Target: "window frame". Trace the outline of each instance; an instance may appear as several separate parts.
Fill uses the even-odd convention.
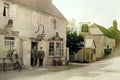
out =
[[[49,42],[49,56],[53,56],[54,54],[54,42]],[[51,44],[53,44],[53,48],[52,45]],[[50,49],[50,47],[51,47],[51,48]],[[52,54],[52,52],[53,52],[53,53]]]
[[[15,43],[15,37],[11,37],[5,36],[4,39],[4,45],[6,54],[7,56],[8,51],[14,49]]]
[[[64,55],[64,51],[63,42],[61,41],[50,41],[49,44],[49,52],[50,50],[50,43],[52,42],[54,45],[53,51],[54,49],[53,54],[54,55],[50,55],[50,51],[49,53],[49,56],[64,56],[63,53]],[[57,44],[58,44],[58,45],[57,46]]]

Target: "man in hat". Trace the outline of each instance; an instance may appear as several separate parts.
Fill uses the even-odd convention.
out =
[[[45,55],[45,51],[44,53],[43,47],[40,47],[40,51],[39,51],[37,56],[38,60],[38,67],[43,66],[43,62]]]

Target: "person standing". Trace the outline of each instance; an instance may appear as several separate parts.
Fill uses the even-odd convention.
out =
[[[36,66],[36,62],[37,54],[36,56],[37,52],[36,47],[34,47],[34,48],[31,52],[32,65],[33,67]]]
[[[41,48],[40,46],[40,51],[38,51],[38,56],[37,54],[38,62],[38,67],[43,66],[44,56],[45,58],[45,53],[42,46]]]

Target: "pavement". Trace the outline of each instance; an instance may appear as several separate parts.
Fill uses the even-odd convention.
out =
[[[30,77],[39,75],[43,75],[47,73],[52,73],[56,72],[63,71],[76,68],[83,67],[87,65],[88,64],[83,64],[73,63],[68,64],[70,65],[58,66],[51,66],[37,67],[27,67],[27,66],[21,71],[20,72],[16,70],[10,71],[1,71],[0,74],[0,80],[18,80],[22,78],[25,78],[23,79],[22,80],[26,79],[24,80],[27,80],[27,77]]]
[[[120,80],[120,57],[118,56],[119,57],[115,57],[110,59],[98,61],[90,64],[85,65],[87,66],[76,68],[74,68],[67,70],[55,72],[51,72],[39,75],[32,75],[24,77],[14,78],[10,80]]]

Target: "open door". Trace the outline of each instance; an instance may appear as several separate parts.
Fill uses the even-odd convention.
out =
[[[31,66],[36,66],[37,64],[37,56],[34,55],[34,57],[32,52],[31,52]],[[31,51],[34,49],[36,49],[37,50],[38,46],[37,48],[38,44],[37,42],[31,42]]]

